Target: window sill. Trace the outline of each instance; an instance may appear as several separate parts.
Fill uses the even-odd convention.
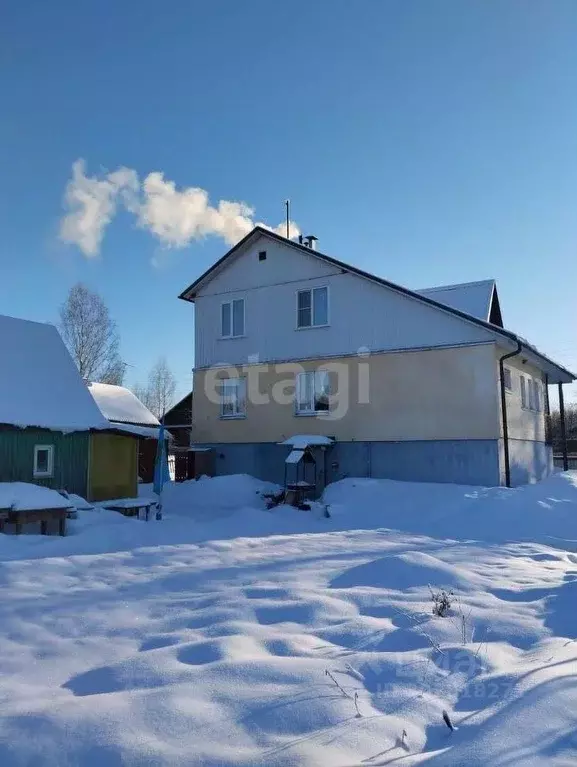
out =
[[[300,326],[295,327],[295,331],[302,331],[318,329],[326,328],[330,327],[330,323],[324,323],[326,324],[318,325],[305,326],[299,327]]]
[[[326,417],[330,415],[332,411],[322,410],[324,411],[298,412],[295,413],[295,417],[301,418],[302,417]]]
[[[246,333],[241,335],[233,336],[219,336],[216,340],[223,341],[234,340],[243,339],[247,337]]]
[[[224,421],[233,420],[242,420],[246,419],[246,415],[242,415],[238,414],[240,415],[221,415],[219,416],[220,420],[226,420]]]
[[[33,473],[33,478],[36,479],[50,479],[54,477],[54,473]]]

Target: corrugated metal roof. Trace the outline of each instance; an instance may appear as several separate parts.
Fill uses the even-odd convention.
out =
[[[470,315],[486,322],[490,322],[491,303],[495,287],[495,281],[491,279],[482,281],[435,287],[417,290],[418,294]]]

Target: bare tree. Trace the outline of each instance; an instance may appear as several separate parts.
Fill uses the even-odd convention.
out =
[[[89,380],[120,385],[124,379],[125,365],[120,356],[119,349],[119,337],[116,325],[110,316],[109,311],[101,296],[82,283],[77,283],[70,290],[67,298],[60,308],[60,321],[58,326],[63,339],[71,354],[83,378]]]
[[[163,415],[174,403],[176,384],[176,378],[168,366],[167,361],[165,357],[160,357],[151,370],[148,377],[147,386],[135,385],[133,389],[134,394],[160,419]]]
[[[573,440],[577,440],[577,404],[569,403],[565,408],[565,415],[566,437]],[[559,410],[554,410],[551,414],[551,425],[554,447],[561,447],[561,420]]]

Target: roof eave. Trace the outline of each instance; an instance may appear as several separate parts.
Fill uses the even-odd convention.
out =
[[[548,384],[569,384],[577,380],[577,374],[576,374],[560,365],[542,353],[537,349],[522,339],[518,339],[521,344],[521,353],[534,360],[548,377]]]

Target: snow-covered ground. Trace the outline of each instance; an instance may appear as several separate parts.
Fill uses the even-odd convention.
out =
[[[102,510],[79,512],[68,537],[0,536],[0,765],[88,767],[206,765],[345,767],[418,764],[496,767],[575,764],[577,760],[577,475],[558,475],[543,484],[512,490],[410,484],[371,480],[346,480],[329,487],[324,497],[332,517],[325,518],[320,507],[306,513],[282,507],[268,511],[257,492],[263,485],[247,477],[221,478],[168,486],[164,500],[165,519],[147,523]],[[452,590],[450,614],[433,617],[431,592]],[[456,729],[451,733],[441,718],[445,709]]]

